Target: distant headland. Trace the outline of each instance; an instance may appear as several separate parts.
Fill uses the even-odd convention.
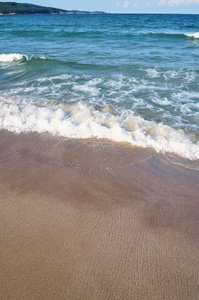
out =
[[[0,15],[6,15],[25,14],[106,14],[106,12],[99,11],[89,12],[90,11],[66,10],[49,7],[42,6],[31,4],[27,4],[12,2],[0,2]]]

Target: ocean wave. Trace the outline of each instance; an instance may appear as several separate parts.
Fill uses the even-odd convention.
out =
[[[26,70],[16,74],[11,73],[4,83],[3,83],[6,89],[1,91],[1,96],[5,99],[12,99],[14,103],[22,103],[26,105],[33,103],[38,106],[52,106],[62,103],[76,103],[80,101],[88,105],[101,107],[110,106],[119,111],[132,111],[145,119],[154,121],[158,123],[162,121],[163,123],[172,127],[185,129],[194,143],[197,139],[195,136],[195,130],[191,129],[198,124],[199,111],[197,105],[198,101],[197,84],[199,78],[199,74],[193,70],[170,70],[166,71],[159,68],[141,68],[137,71],[142,75],[142,80],[138,80],[135,76],[127,76],[123,74],[114,74],[108,77],[94,77],[86,74],[82,74],[66,72],[56,75],[39,73],[38,71],[42,65],[40,61],[31,61],[28,75]],[[29,79],[31,71],[34,76],[36,70],[40,77],[35,79]]]
[[[147,33],[145,32],[141,34],[148,35],[156,35],[160,37],[162,36],[163,37],[167,37],[165,36],[176,38],[183,38],[188,37],[192,38],[197,39],[199,38],[199,32],[192,33],[188,33],[172,32],[151,32]]]
[[[187,33],[186,36],[197,39],[199,39],[199,32],[195,32],[197,33]]]
[[[133,112],[119,113],[108,107],[100,109],[82,103],[57,105],[52,108],[46,107],[39,107],[35,105],[22,105],[6,102],[1,100],[0,105],[0,128],[18,133],[23,132],[40,132],[38,133],[48,132],[55,135],[71,138],[92,138],[107,139],[119,142],[127,142],[134,146],[145,147],[153,147],[157,152],[170,153],[174,153],[183,157],[191,159],[199,159],[199,143],[193,144],[182,130],[176,130],[166,125],[152,121],[148,121],[139,116],[135,115]]]
[[[86,68],[87,70],[98,69],[100,70],[109,69],[111,70],[115,68],[114,66],[108,64],[106,65],[78,62],[70,60],[67,59],[67,57],[63,59],[52,58],[44,56],[29,55],[25,54],[13,53],[3,53],[1,54],[0,55],[0,64],[5,63],[7,64],[11,63],[30,62],[40,62],[45,60],[47,62],[49,61],[53,63],[57,64],[56,67],[59,65],[63,66],[64,65],[69,68],[80,69]]]
[[[6,63],[8,62],[19,61],[25,58],[26,59],[28,59],[28,56],[23,54],[14,53],[10,53],[8,54],[0,54],[0,62],[4,62]]]
[[[46,59],[46,57],[44,56],[29,56],[25,54],[13,53],[6,53],[8,54],[3,53],[1,54],[0,55],[0,62],[3,63],[9,63],[22,61],[26,60],[30,60],[36,58],[42,59]]]

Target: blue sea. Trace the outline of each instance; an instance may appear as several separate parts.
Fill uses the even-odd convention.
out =
[[[193,160],[199,159],[199,15],[119,14],[108,14],[104,15],[20,15],[0,16],[0,129],[6,129],[17,133],[26,132],[47,132],[53,135],[79,139],[90,138],[107,139],[146,148],[153,147],[157,152],[172,153]]]

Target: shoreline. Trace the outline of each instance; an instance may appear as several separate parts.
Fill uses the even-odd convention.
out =
[[[103,140],[77,140],[55,137],[48,134],[25,133],[17,135],[6,131],[0,131],[0,189],[2,214],[0,218],[2,265],[1,272],[2,292],[1,299],[135,299],[198,299],[199,277],[199,171],[190,167],[183,167],[179,158],[172,163],[162,154],[157,153],[151,149],[139,148]]]

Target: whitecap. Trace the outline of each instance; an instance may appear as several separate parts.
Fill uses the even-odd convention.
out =
[[[199,32],[194,32],[196,33],[187,33],[186,36],[191,37],[197,39],[199,39]]]
[[[25,59],[26,60],[30,60],[34,58],[38,58],[43,60],[48,59],[44,56],[33,56],[35,55],[29,56],[25,54],[15,53],[3,53],[1,54],[0,55],[0,62],[4,63],[8,63],[20,61]]]
[[[15,53],[10,53],[8,54],[0,54],[0,62],[6,63],[8,62],[19,61],[23,59],[24,58],[26,58],[27,60],[28,56],[27,55]]]

